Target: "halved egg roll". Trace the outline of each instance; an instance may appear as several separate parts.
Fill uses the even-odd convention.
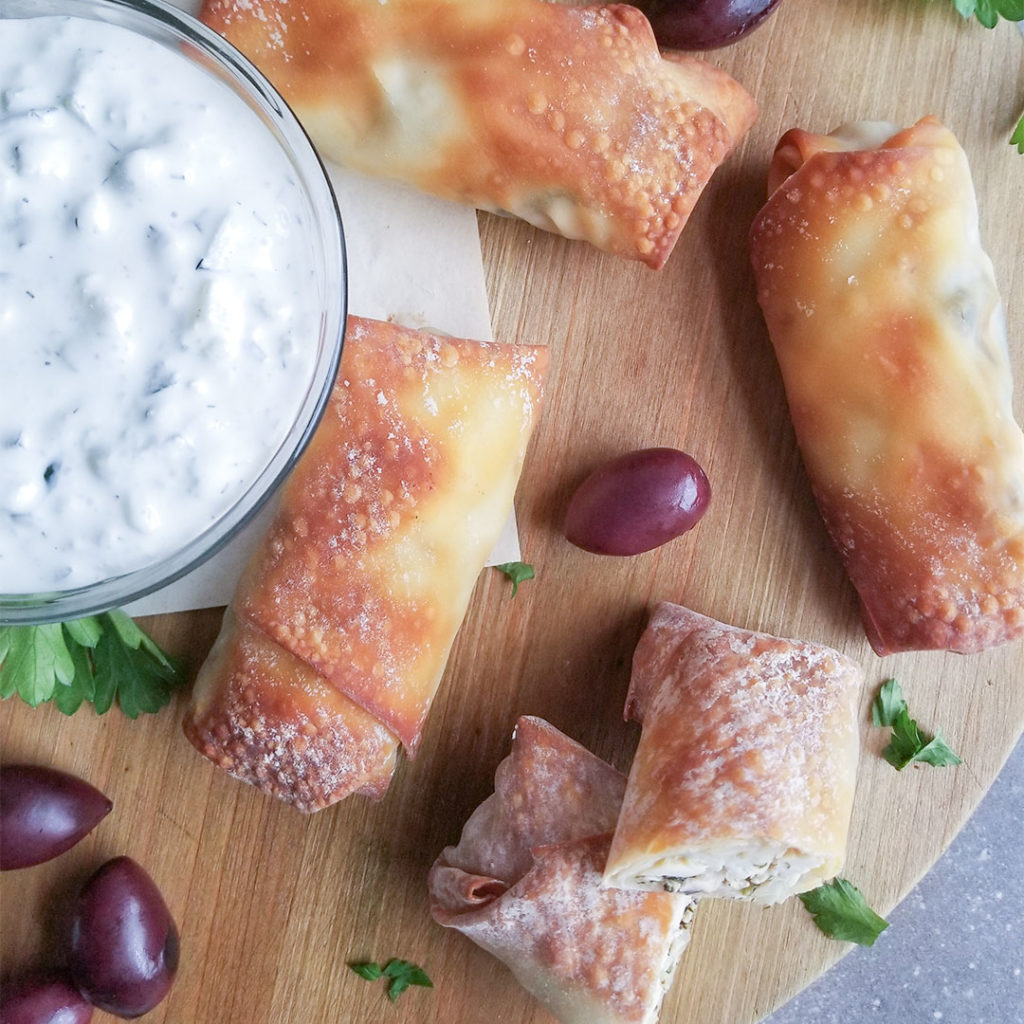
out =
[[[858,760],[857,704],[862,680],[861,668],[843,655],[820,644],[780,638],[731,626],[674,604],[662,603],[656,608],[634,654],[626,714],[643,725],[604,875],[605,885],[701,896],[738,898],[769,905],[816,886],[837,874],[845,854]]]
[[[458,930],[505,963],[520,983],[565,1024],[655,1024],[675,966],[687,943],[694,903],[685,896],[602,889],[601,874],[626,782],[620,773],[541,719],[522,716],[516,725],[511,752],[495,771],[495,791],[467,820],[458,845],[444,850],[430,871],[428,882],[432,914],[439,923]]]
[[[751,251],[761,304],[783,377],[793,425],[818,506],[861,602],[867,635],[877,654],[928,649],[976,652],[1024,635],[1024,435],[1013,418],[1011,374],[1003,312],[991,262],[981,246],[976,201],[967,158],[951,131],[929,116],[904,131],[887,124],[861,123],[823,137],[794,129],[780,139],[770,171],[770,198],[752,225]]]
[[[413,754],[477,577],[508,515],[540,400],[547,363],[546,348],[474,342],[350,316],[340,371],[324,417],[284,487],[275,519],[242,574],[218,640],[199,677],[185,721],[186,734],[202,753],[234,774],[307,811],[321,808],[356,790],[380,796],[387,787],[399,742]]]
[[[205,0],[200,17],[250,57],[284,95],[324,157],[362,173],[399,180],[434,195],[521,217],[532,224],[659,268],[665,262],[708,179],[752,125],[757,109],[748,93],[725,73],[692,56],[659,53],[651,27],[641,12],[627,5],[579,6],[524,0]]]

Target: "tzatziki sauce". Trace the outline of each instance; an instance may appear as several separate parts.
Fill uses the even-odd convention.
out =
[[[0,594],[35,594],[81,587],[157,563],[200,534],[240,498],[282,443],[305,397],[317,357],[321,302],[310,229],[311,209],[287,157],[257,115],[229,87],[175,51],[127,29],[87,18],[44,16],[0,22]]]

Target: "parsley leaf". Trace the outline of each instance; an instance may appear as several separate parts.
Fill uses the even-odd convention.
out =
[[[799,894],[799,898],[811,915],[819,929],[830,937],[871,947],[877,938],[888,926],[888,922],[873,911],[858,888],[846,880],[838,877],[806,893]]]
[[[968,19],[973,16],[983,25],[987,28],[994,28],[998,22],[1000,18],[1010,21],[1019,21],[1024,20],[1024,0],[953,0],[954,7],[963,18]]]
[[[384,969],[384,974],[390,979],[388,987],[388,995],[393,1003],[403,991],[411,985],[433,988],[432,982],[423,969],[407,960],[391,959]]]
[[[60,712],[67,715],[74,714],[84,702],[92,703],[95,695],[95,681],[92,674],[92,665],[86,646],[72,646],[71,651],[76,668],[74,676],[68,686],[56,686],[52,700]]]
[[[533,565],[519,561],[499,564],[493,567],[502,572],[511,579],[513,584],[512,597],[516,596],[519,584],[524,581],[536,578]]]
[[[361,963],[351,963],[348,965],[353,971],[366,980],[372,981],[377,980],[383,976],[383,969],[380,964],[372,962],[363,962]]]
[[[895,679],[889,679],[882,686],[872,705],[872,716],[875,726],[892,727],[891,740],[882,753],[884,758],[899,771],[912,762],[926,763],[933,766],[959,765],[962,761],[937,733],[934,737],[922,733],[916,721],[910,717],[906,702],[903,698],[901,688]]]
[[[154,713],[170,702],[172,690],[179,680],[179,671],[162,650],[123,612],[113,611],[107,614],[112,628],[101,636],[94,649],[96,692],[94,702],[100,714],[100,693],[104,710],[108,709],[115,695],[124,714],[134,720],[141,712]]]
[[[169,702],[173,688],[184,682],[183,669],[160,649],[123,611],[115,610],[103,614],[65,622],[31,626],[0,626],[0,699],[16,695],[33,707],[51,699],[60,712],[71,715],[85,703],[91,703],[98,714],[103,714],[117,701],[126,717],[135,718],[142,712],[155,712]]]
[[[1024,115],[1022,115],[1013,132],[1009,140],[1010,144],[1017,148],[1018,153],[1024,155]]]
[[[5,698],[17,691],[24,701],[34,707],[51,697],[55,685],[59,683],[66,685],[72,680],[75,665],[63,640],[60,624],[48,624],[43,626],[21,628],[1,626],[0,652],[4,659],[0,671],[0,696]]]
[[[95,647],[103,631],[103,627],[98,617],[92,616],[86,618],[70,620],[63,624],[70,636],[81,646],[90,648]]]
[[[936,767],[956,765],[963,763],[957,754],[945,743],[940,734],[927,738],[921,733],[916,721],[910,719],[908,713],[905,709],[897,719],[893,729],[892,740],[883,752],[883,756],[898,770],[913,762],[922,762]]]
[[[388,979],[387,992],[389,998],[393,1003],[410,986],[415,985],[429,988],[433,987],[432,981],[421,967],[408,961],[392,957],[384,966],[374,962],[349,963],[348,966],[361,977],[367,980],[374,981],[384,977]]]
[[[883,683],[872,705],[872,712],[873,724],[877,727],[891,727],[895,722],[900,710],[905,710],[907,706],[902,693],[902,689],[895,678],[891,678]]]

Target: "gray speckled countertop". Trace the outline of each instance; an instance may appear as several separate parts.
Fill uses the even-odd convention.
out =
[[[1024,1024],[1024,743],[1022,739],[969,822],[923,880],[889,916],[890,926],[871,948],[856,948],[811,986],[765,1020],[764,1024],[1005,1024]]]

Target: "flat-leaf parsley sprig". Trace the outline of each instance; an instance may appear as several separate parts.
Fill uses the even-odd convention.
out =
[[[520,561],[496,564],[494,568],[503,573],[512,581],[512,590],[511,597],[515,598],[520,583],[535,578],[534,566]]]
[[[166,654],[125,612],[114,610],[102,614],[64,622],[39,625],[0,625],[0,699],[16,695],[33,707],[50,700],[63,714],[74,714],[83,703],[91,703],[98,714],[104,714],[116,700],[124,714],[133,720],[141,713],[156,713],[170,701],[173,689],[186,681],[183,666]]]
[[[898,770],[914,762],[920,762],[935,766],[961,765],[961,760],[945,742],[938,733],[933,737],[922,732],[914,719],[910,718],[907,704],[903,697],[901,687],[895,679],[888,679],[881,687],[872,704],[872,718],[875,726],[892,728],[891,740],[882,753],[884,758]]]
[[[383,977],[387,979],[387,995],[393,1003],[410,985],[433,988],[432,981],[421,967],[408,961],[392,957],[385,965],[374,962],[355,962],[348,965],[357,975],[369,981],[376,981]]]
[[[888,926],[888,922],[871,909],[860,890],[847,880],[838,877],[812,890],[799,894],[799,898],[813,918],[818,928],[831,938],[853,942],[866,946],[872,946],[878,937]]]

